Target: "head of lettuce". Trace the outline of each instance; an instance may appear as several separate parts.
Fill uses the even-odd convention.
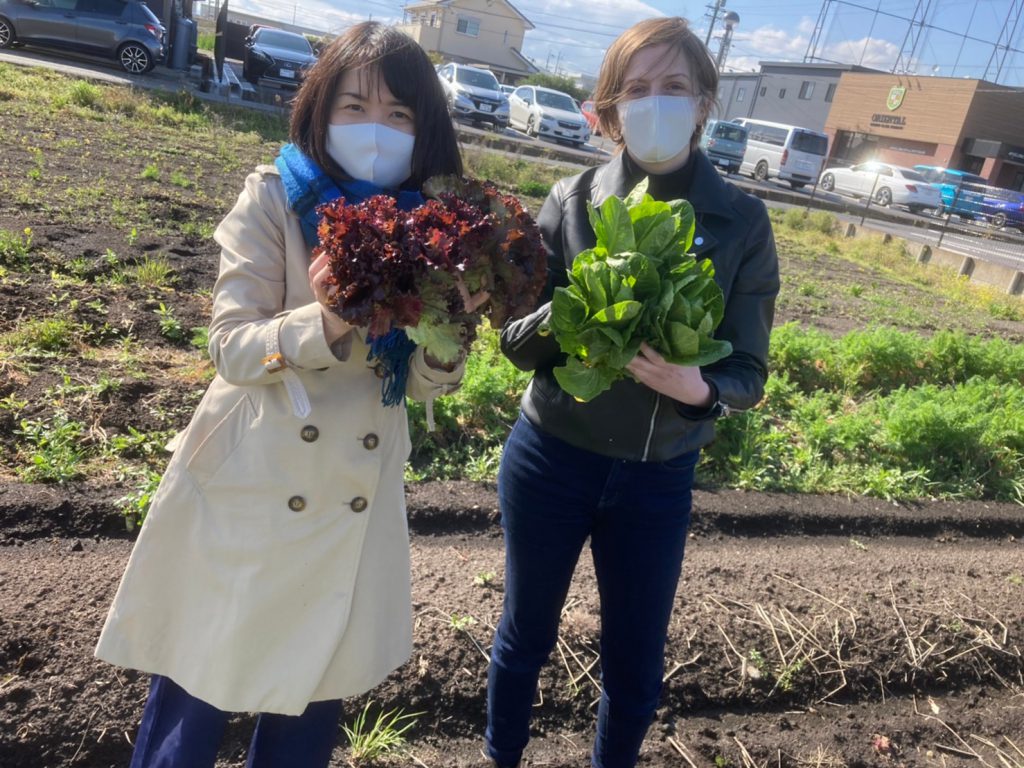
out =
[[[694,208],[684,200],[660,202],[648,195],[646,178],[623,199],[611,195],[598,208],[588,203],[590,221],[596,236],[596,246],[577,255],[569,272],[569,286],[555,288],[548,327],[567,356],[566,365],[554,368],[554,375],[562,389],[580,401],[589,401],[609,388],[614,381],[630,374],[625,369],[645,341],[670,363],[687,366],[705,366],[731,354],[731,343],[712,337],[724,314],[723,293],[714,280],[714,269],[709,259],[698,260],[689,252],[694,234]]]

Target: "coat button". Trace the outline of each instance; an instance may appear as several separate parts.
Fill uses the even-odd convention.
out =
[[[373,433],[369,433],[363,438],[362,442],[365,449],[369,450],[373,450],[378,447],[379,443],[379,439],[377,435]]]
[[[295,495],[288,500],[288,506],[291,511],[298,512],[303,511],[306,507],[306,500],[301,496]]]
[[[301,428],[300,434],[303,441],[310,443],[315,442],[319,436],[319,431],[317,427],[312,425],[307,425]]]
[[[353,512],[360,513],[366,510],[368,505],[367,500],[363,497],[354,497],[350,503]]]

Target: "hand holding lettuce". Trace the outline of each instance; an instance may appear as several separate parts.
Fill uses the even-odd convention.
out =
[[[731,343],[711,337],[722,319],[724,306],[723,294],[713,279],[714,270],[709,258],[698,261],[690,251],[695,224],[692,206],[684,200],[660,202],[648,195],[646,178],[623,199],[611,196],[597,208],[588,203],[591,224],[597,239],[595,247],[578,254],[569,273],[570,286],[556,288],[552,301],[549,328],[568,357],[566,364],[553,370],[560,387],[580,401],[588,401],[605,391],[617,380],[629,375],[625,368],[645,341],[671,363],[686,366],[704,366],[731,354]]]
[[[423,187],[426,202],[410,211],[399,210],[393,198],[381,194],[354,205],[341,198],[320,208],[319,243],[313,256],[327,252],[331,274],[328,283],[337,287],[328,306],[349,324],[367,327],[370,337],[380,337],[395,327],[403,328],[410,339],[443,364],[455,362],[470,348],[480,319],[486,315],[493,327],[499,327],[510,317],[520,317],[532,310],[547,279],[546,256],[536,224],[515,197],[501,194],[492,183],[449,176],[430,178]],[[467,303],[467,295],[490,295],[486,304]]]

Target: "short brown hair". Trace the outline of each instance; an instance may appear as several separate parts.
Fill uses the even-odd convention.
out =
[[[642,49],[657,45],[668,44],[684,55],[692,67],[699,95],[704,98],[708,111],[715,100],[718,88],[718,72],[707,48],[691,29],[685,19],[678,17],[661,17],[644,20],[634,25],[621,34],[608,49],[602,64],[594,96],[595,109],[603,133],[618,143],[623,143],[617,105],[624,100],[623,83],[626,71],[633,56]],[[695,136],[703,130],[703,125],[698,125]]]
[[[463,169],[456,138],[438,76],[426,53],[411,37],[378,22],[363,22],[348,29],[325,48],[300,88],[292,110],[289,135],[292,142],[331,176],[341,179],[350,178],[332,159],[326,150],[326,135],[338,85],[344,72],[364,67],[379,74],[396,99],[413,110],[415,140],[412,162],[412,174],[406,186],[419,188],[426,179],[439,174],[462,174]]]

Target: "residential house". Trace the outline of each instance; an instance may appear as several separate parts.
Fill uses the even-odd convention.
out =
[[[507,0],[421,0],[404,6],[404,21],[398,28],[415,39],[427,52],[438,54],[446,61],[482,66],[491,70],[501,82],[513,83],[539,70],[521,54],[525,31],[535,29],[534,25]]]

